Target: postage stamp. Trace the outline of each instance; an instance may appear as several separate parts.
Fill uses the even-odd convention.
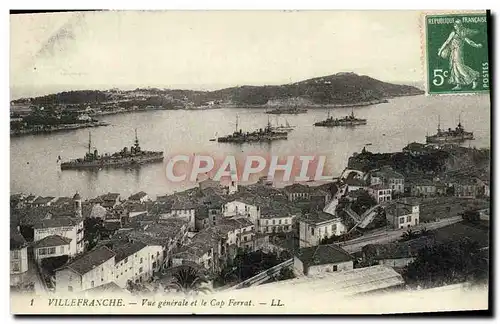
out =
[[[487,14],[471,14],[426,15],[425,20],[426,29],[427,81],[427,94],[472,93],[490,91],[489,74]]]

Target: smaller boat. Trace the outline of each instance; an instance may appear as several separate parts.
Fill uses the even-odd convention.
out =
[[[295,126],[289,124],[288,120],[284,120],[286,121],[286,124],[284,126],[283,124],[272,126],[271,127],[272,130],[278,132],[289,132],[295,129]]]

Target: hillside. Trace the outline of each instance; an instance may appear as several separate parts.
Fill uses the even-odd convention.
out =
[[[152,88],[127,91],[112,90],[108,91],[76,91],[66,92],[33,98],[29,101],[33,104],[97,104],[109,101],[123,100],[141,97],[167,97],[174,101],[190,102],[198,105],[210,101],[216,101],[236,105],[265,105],[269,102],[284,100],[290,100],[304,104],[318,105],[351,104],[381,101],[388,98],[423,94],[423,91],[413,86],[392,84],[374,79],[370,77],[353,73],[338,73],[333,75],[310,79],[285,85],[245,86],[228,88],[214,91],[173,90]],[[14,101],[16,103],[27,102],[26,98]]]

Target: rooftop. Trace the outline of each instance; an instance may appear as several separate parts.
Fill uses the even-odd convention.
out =
[[[147,193],[143,191],[141,191],[139,192],[134,194],[129,197],[129,200],[139,200],[147,196]]]
[[[44,219],[40,221],[36,224],[34,226],[35,229],[47,228],[68,227],[76,226],[81,220],[79,219],[67,217],[59,217],[61,218],[56,218]]]
[[[100,246],[86,253],[69,264],[57,270],[61,270],[67,268],[72,270],[81,275],[83,275],[92,270],[96,267],[102,264],[115,256],[114,252],[105,246]]]
[[[55,197],[48,196],[50,197],[39,197],[35,199],[35,200],[31,203],[36,205],[41,204],[46,204],[55,199]]]
[[[38,248],[47,247],[51,247],[64,245],[68,245],[73,240],[68,238],[57,235],[52,235],[44,238],[36,242],[35,241],[34,247]]]
[[[147,244],[137,241],[135,241],[135,242],[117,246],[113,246],[111,249],[115,254],[115,262],[119,262],[124,259],[132,255],[141,250],[147,246]]]
[[[331,244],[326,245],[320,245],[312,247],[302,248],[298,251],[297,256],[305,265],[310,266],[328,264],[352,261],[353,259],[350,254],[338,246]]]
[[[314,211],[310,213],[304,214],[300,219],[300,220],[310,224],[317,224],[329,221],[334,221],[332,220],[338,219],[338,217],[334,215],[321,211]]]

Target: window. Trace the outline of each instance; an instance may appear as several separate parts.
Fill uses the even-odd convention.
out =
[[[68,291],[71,292],[73,291],[73,287],[72,286],[68,286]]]
[[[157,251],[156,256],[158,257],[160,253],[158,252],[160,251]]]
[[[275,219],[273,219],[272,224],[275,225]]]
[[[281,218],[278,222],[278,224],[282,225],[281,224]]]
[[[38,251],[39,255],[46,255],[47,253],[47,252],[46,248],[40,248]]]
[[[333,265],[333,271],[335,271],[333,272],[338,271],[338,266],[337,265]]]
[[[94,285],[94,281],[91,281],[91,286],[93,289]]]
[[[141,256],[140,260],[140,264],[144,263],[143,262],[143,258]]]
[[[285,219],[284,222],[286,224],[288,224],[288,219]]]
[[[60,254],[64,254],[65,251],[64,246],[61,246],[60,249]]]
[[[399,217],[399,223],[402,224],[405,222],[405,217],[403,216],[401,217]]]
[[[139,269],[139,273],[142,273],[143,269],[143,267],[140,267]]]
[[[412,218],[410,214],[408,217],[407,215],[407,222],[411,222]]]
[[[128,262],[128,258],[129,257],[125,258],[124,263],[127,263]]]
[[[315,236],[314,235],[314,228],[311,228],[311,235]]]

